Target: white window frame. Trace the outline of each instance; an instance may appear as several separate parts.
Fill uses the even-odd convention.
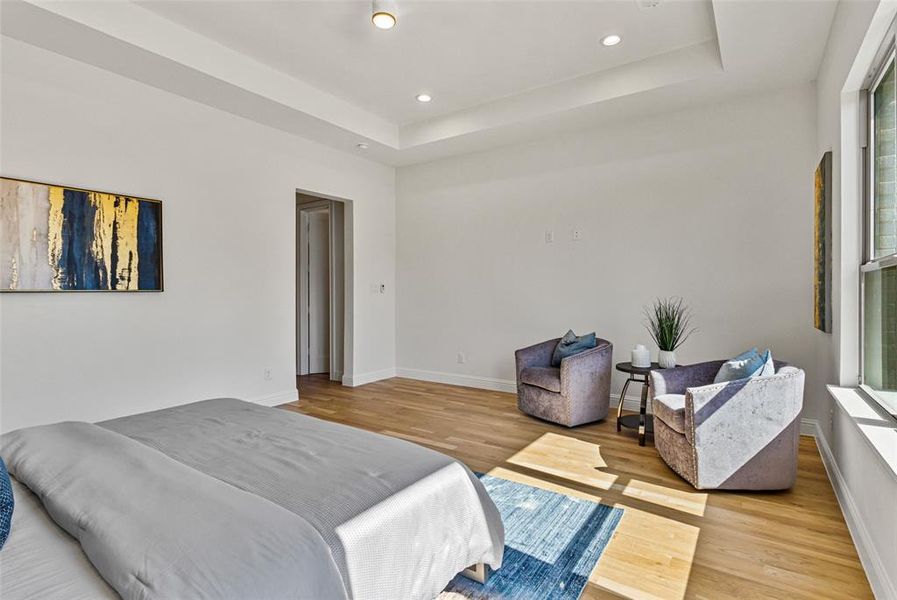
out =
[[[873,388],[865,383],[865,325],[864,320],[865,298],[865,274],[897,265],[897,253],[874,259],[874,213],[873,209],[875,188],[874,179],[874,134],[875,130],[874,113],[874,91],[884,76],[893,61],[897,66],[897,20],[892,24],[877,53],[863,88],[865,99],[866,140],[863,148],[864,164],[863,223],[862,239],[863,247],[859,277],[860,294],[859,315],[860,388],[893,417],[897,418],[897,405],[887,400]]]

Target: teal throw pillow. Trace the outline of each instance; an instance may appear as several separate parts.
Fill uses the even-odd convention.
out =
[[[578,336],[570,329],[558,343],[552,355],[552,366],[559,367],[564,358],[574,355],[597,346],[597,338],[594,332],[582,336]]]
[[[767,359],[766,355],[762,355],[754,348],[725,362],[720,368],[714,380],[714,383],[728,382],[751,377],[759,374],[763,369]],[[768,350],[766,354],[770,354]]]

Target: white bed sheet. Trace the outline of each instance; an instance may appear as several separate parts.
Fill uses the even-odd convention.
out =
[[[39,499],[30,490],[15,479],[11,478],[15,504],[10,535],[0,554],[0,597],[4,600],[119,600],[118,596],[96,571],[83,552],[78,542],[58,526],[45,511]]]

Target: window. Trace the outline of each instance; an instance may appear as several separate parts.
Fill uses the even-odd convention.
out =
[[[867,151],[869,166],[864,234],[864,261],[861,267],[861,327],[862,341],[861,386],[892,414],[897,415],[897,70],[895,60],[893,37],[889,36],[890,44],[877,64],[868,89],[869,140]]]

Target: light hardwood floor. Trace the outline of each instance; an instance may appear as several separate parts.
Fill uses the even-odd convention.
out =
[[[813,438],[801,437],[797,485],[790,491],[769,493],[697,492],[664,465],[651,443],[639,448],[632,431],[617,433],[612,420],[571,429],[535,420],[518,412],[515,395],[397,378],[356,388],[343,387],[320,376],[300,377],[300,400],[283,408],[413,441],[458,458],[475,470],[625,508],[623,519],[593,573],[582,598],[627,598],[852,599],[873,598]]]

